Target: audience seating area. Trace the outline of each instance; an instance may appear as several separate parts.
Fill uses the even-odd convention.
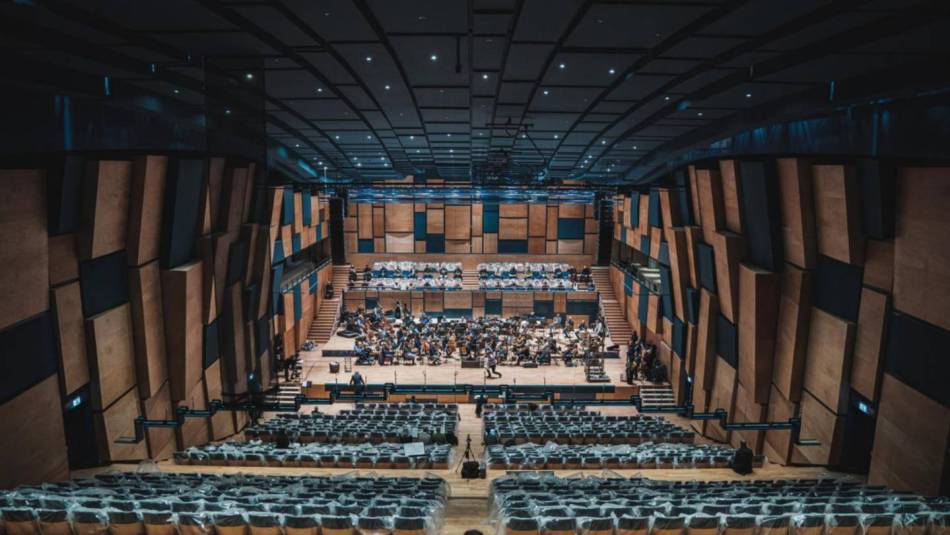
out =
[[[325,444],[317,443],[301,444],[295,443],[286,448],[279,448],[270,442],[253,441],[249,442],[232,442],[189,448],[174,455],[175,464],[189,465],[296,467],[311,468],[406,469],[447,469],[451,462],[453,446],[449,444],[426,444],[424,456],[406,456],[403,444],[386,443],[378,444]]]
[[[566,535],[580,533],[591,535],[742,535],[886,535],[901,533],[918,535],[946,533],[950,502],[946,497],[928,498],[892,491],[882,487],[867,487],[855,482],[831,480],[737,481],[702,482],[696,481],[656,481],[647,479],[559,478],[552,476],[524,476],[499,478],[493,482],[490,499],[493,517],[500,523],[499,533],[510,535]]]
[[[602,415],[598,412],[547,405],[540,405],[534,411],[523,405],[514,405],[510,407],[486,406],[484,421],[485,441],[486,445],[498,444],[509,445],[528,443],[585,444],[638,444],[650,442],[692,443],[695,436],[693,432],[674,425],[663,417],[644,415],[632,415],[626,416]]]
[[[132,535],[142,534],[157,535],[350,535],[357,533],[416,535],[439,532],[446,494],[446,484],[441,478],[303,477],[151,473],[117,473],[89,479],[47,483],[0,492],[0,509],[7,535],[90,535],[95,534]]]
[[[245,431],[245,436],[250,440],[257,439],[268,442],[274,441],[281,432],[286,433],[291,441],[301,443],[370,443],[374,444],[416,442],[457,444],[456,431],[458,416],[457,405],[435,404],[430,405],[418,404],[389,406],[381,405],[358,405],[353,409],[341,411],[333,416],[315,411],[311,414],[283,413],[274,418],[249,426]]]
[[[580,290],[594,290],[595,288],[587,271],[579,278],[575,269],[570,264],[556,263],[527,263],[495,262],[493,263],[482,263],[477,266],[479,273],[479,288],[487,290],[511,290],[544,291],[559,290],[563,291]]]
[[[487,449],[487,460],[489,468],[530,470],[553,469],[631,469],[728,468],[734,451],[731,447],[720,445],[694,444],[659,444],[650,442],[636,445],[565,445],[552,443],[541,445],[528,443],[514,446],[491,445]],[[756,465],[761,466],[763,458],[758,456]]]

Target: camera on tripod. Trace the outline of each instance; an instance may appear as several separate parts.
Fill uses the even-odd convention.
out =
[[[467,435],[466,442],[466,446],[462,456],[461,467],[461,475],[462,479],[486,479],[486,469],[483,464],[476,460],[472,451],[471,440],[471,435]]]

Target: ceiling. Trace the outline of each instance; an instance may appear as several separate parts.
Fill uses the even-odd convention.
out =
[[[544,172],[551,177],[615,182],[629,175],[638,165],[697,132],[711,140],[745,112],[762,111],[835,80],[861,76],[890,66],[948,54],[950,39],[946,2],[893,0],[341,0],[20,0],[0,7],[1,15],[27,29],[15,41],[21,52],[42,60],[136,84],[153,92],[201,105],[208,59],[234,60],[221,74],[264,98],[267,135],[319,169],[372,179],[395,178],[427,170],[437,177],[468,179],[490,162]],[[49,41],[50,31],[66,39]]]

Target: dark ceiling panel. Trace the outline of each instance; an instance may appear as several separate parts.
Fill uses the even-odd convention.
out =
[[[663,4],[611,3],[613,4],[595,4],[576,30],[572,33],[567,42],[569,46],[623,47],[650,48],[687,23],[710,10],[712,6],[707,7],[691,5]]]

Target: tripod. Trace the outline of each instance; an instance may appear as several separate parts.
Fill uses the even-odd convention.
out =
[[[475,457],[472,451],[472,442],[471,435],[467,435],[466,442],[466,446],[462,456],[457,465],[455,470],[457,473],[461,469],[463,464],[470,461],[474,461]],[[462,478],[466,478],[463,470]]]

